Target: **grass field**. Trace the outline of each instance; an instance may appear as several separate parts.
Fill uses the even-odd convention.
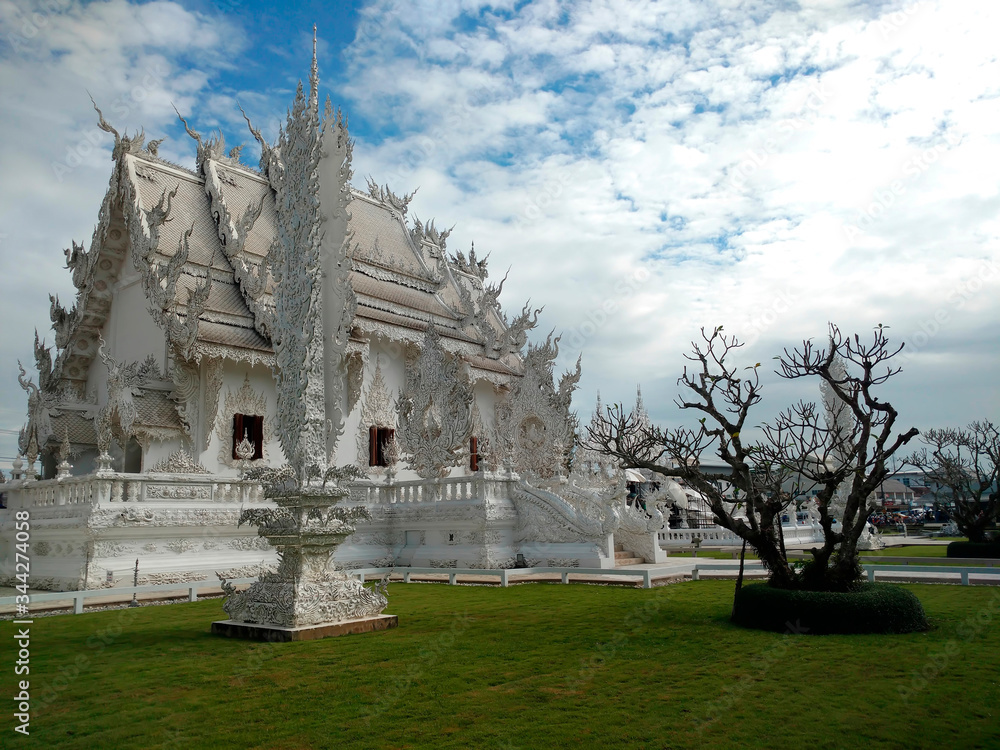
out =
[[[866,557],[879,556],[879,555],[905,557],[922,557],[947,558],[947,545],[924,545],[901,545],[887,546],[881,550],[862,552],[861,554]]]
[[[700,549],[697,553],[696,557],[699,559],[722,559],[729,560],[733,559],[733,551],[729,550],[705,549]],[[671,552],[668,558],[691,558],[695,557],[694,552],[687,552],[679,553]],[[746,560],[756,560],[757,556],[748,548],[746,555]],[[735,548],[736,555],[735,559],[739,560],[739,547]]]
[[[926,565],[947,565],[963,567],[985,567],[986,563],[973,562],[968,559],[947,557],[947,545],[906,545],[887,547],[881,550],[861,553],[864,558],[894,557],[927,558]],[[892,560],[886,560],[884,564],[893,564]]]
[[[648,590],[600,586],[525,585],[506,588],[410,584],[389,586],[390,612],[400,615],[400,628],[383,633],[290,644],[257,644],[211,636],[210,621],[223,618],[220,600],[36,619],[31,628],[31,690],[33,709],[30,740],[13,735],[10,709],[6,712],[3,747],[158,748],[539,748],[576,746],[602,748],[963,748],[1000,746],[1000,630],[1000,589],[914,584],[933,625],[929,632],[897,636],[794,636],[743,630],[727,622],[734,583],[704,580]],[[0,692],[14,696],[12,657],[2,670]],[[4,643],[11,644],[9,620],[0,629]]]

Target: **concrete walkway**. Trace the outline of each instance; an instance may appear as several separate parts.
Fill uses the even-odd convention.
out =
[[[738,575],[739,560],[683,556],[670,556],[665,563],[655,564],[644,563],[616,568],[620,572],[635,571],[635,578],[619,575],[603,575],[594,573],[576,574],[568,568],[571,583],[630,586],[642,586],[642,571],[656,571],[650,576],[654,586],[690,579],[695,566],[701,566],[698,576],[702,579],[733,579]],[[922,572],[911,566],[893,566],[893,570],[878,570],[875,577],[881,581],[959,584],[958,573]],[[178,584],[178,588],[137,594],[137,599],[142,602],[173,600],[187,600],[188,590],[184,584]],[[561,583],[561,573],[534,573],[519,575],[515,569],[509,572],[509,582],[513,585],[521,583]],[[131,596],[104,596],[86,599],[86,609],[98,608],[124,604],[131,600]],[[500,585],[497,576],[462,574],[457,577],[457,584]],[[32,613],[72,609],[73,599],[67,599],[40,603],[30,608]],[[448,583],[449,574],[445,568],[441,573],[411,574],[411,583]],[[982,585],[1000,585],[1000,575],[987,573],[969,572],[970,583]],[[748,560],[744,578],[753,580],[766,577],[766,573],[758,567],[755,560]],[[221,587],[203,588],[199,593],[199,598],[222,595]],[[0,618],[14,615],[14,606],[0,606]],[[402,568],[389,579],[394,582],[401,582],[404,574]],[[935,558],[927,558],[927,566],[936,565]],[[369,575],[368,580],[377,580],[381,576]],[[705,570],[704,566],[714,566],[714,570]],[[30,593],[50,593],[37,590]],[[9,595],[16,593],[12,588]]]

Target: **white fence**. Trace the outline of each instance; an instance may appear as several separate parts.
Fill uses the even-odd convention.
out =
[[[736,563],[705,563],[698,562],[689,567],[677,565],[630,569],[593,569],[546,567],[506,569],[379,568],[368,568],[348,571],[363,582],[370,576],[401,575],[404,583],[409,583],[412,576],[446,575],[450,585],[458,585],[458,576],[473,577],[495,577],[502,588],[514,583],[534,582],[530,577],[542,574],[558,574],[563,584],[571,583],[573,577],[596,576],[625,579],[632,578],[644,588],[651,588],[654,580],[690,575],[692,581],[702,580],[701,573],[706,572],[729,577],[738,575],[739,567]],[[30,594],[30,604],[72,600],[74,614],[82,614],[85,600],[112,597],[119,603],[138,593],[159,592],[165,596],[172,592],[187,591],[187,601],[196,601],[201,589],[220,590],[218,581],[204,580],[193,582]],[[986,579],[979,582],[997,584],[1000,568],[937,566],[867,565],[863,567],[870,581],[875,581],[877,573],[927,582],[927,576],[931,575],[939,582],[970,584],[970,575]],[[747,561],[743,567],[746,574],[762,574],[766,570],[759,561]],[[15,606],[18,596],[0,597],[0,607]],[[239,586],[252,584],[256,578],[240,578],[228,582]],[[942,580],[942,574],[959,577]],[[31,617],[30,612],[19,616]]]
[[[488,500],[510,497],[510,488],[514,480],[506,478],[486,477],[452,477],[436,480],[425,480],[421,479],[375,485],[363,485],[352,488],[352,494],[356,500],[369,504],[399,504],[473,500],[477,499]]]
[[[701,529],[679,528],[675,529],[665,528],[658,532],[657,536],[660,547],[665,548],[691,546],[698,540],[703,544],[710,546],[738,546],[742,544],[742,539],[732,531],[716,526]],[[822,540],[822,530],[808,523],[806,524],[789,524],[781,526],[786,544],[800,544]]]

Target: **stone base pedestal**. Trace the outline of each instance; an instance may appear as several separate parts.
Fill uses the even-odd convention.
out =
[[[352,634],[359,634],[390,629],[398,626],[398,616],[382,614],[373,617],[294,628],[288,628],[264,624],[237,622],[232,620],[216,621],[212,623],[211,632],[217,635],[248,640],[276,642],[307,641]]]

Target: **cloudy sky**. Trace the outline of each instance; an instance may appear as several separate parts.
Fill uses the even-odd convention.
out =
[[[885,391],[909,426],[959,425],[984,416],[1000,419],[1000,295],[1000,66],[995,39],[1000,7],[994,0],[852,2],[848,0],[642,0],[374,2],[280,5],[234,0],[131,3],[120,0],[0,0],[0,321],[0,456],[9,460],[26,410],[15,362],[31,363],[34,328],[51,340],[48,293],[58,293],[68,307],[73,291],[61,252],[73,240],[89,242],[110,172],[111,138],[97,130],[89,91],[115,126],[169,139],[159,149],[167,159],[194,166],[194,144],[177,124],[172,103],[203,133],[221,127],[230,143],[248,142],[243,158],[254,165],[258,154],[237,110],[237,100],[273,140],[298,79],[308,75],[312,22],[319,26],[321,88],[349,113],[358,182],[368,175],[402,193],[420,187],[410,213],[454,228],[448,248],[489,252],[494,277],[512,268],[501,301],[516,312],[527,298],[544,306],[543,327],[563,332],[562,368],[583,352],[584,376],[574,405],[586,420],[599,389],[605,401],[631,401],[639,382],[654,419],[675,425],[685,419],[672,405],[684,353],[700,328],[719,325],[746,340],[745,363],[764,362],[804,338],[824,336],[828,320],[865,335],[880,322],[905,349],[904,370]],[[792,400],[816,397],[816,385],[768,378],[761,420]]]

